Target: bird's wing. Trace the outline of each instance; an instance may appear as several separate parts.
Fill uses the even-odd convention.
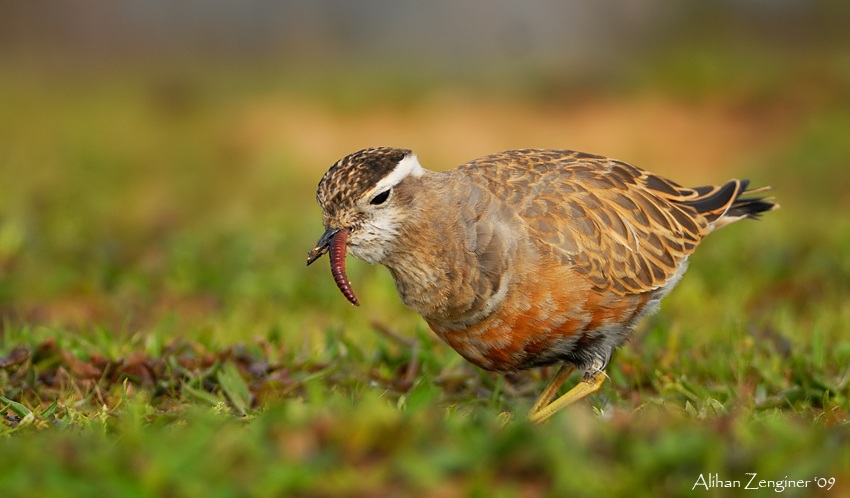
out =
[[[519,150],[499,153],[481,158],[461,166],[458,171],[478,178],[496,198],[502,199],[524,223],[530,235],[542,251],[551,252],[588,279],[596,290],[609,290],[623,294],[641,293],[660,288],[674,276],[682,263],[711,228],[712,221],[722,215],[737,197],[741,182],[736,180],[720,187],[684,188],[675,183],[624,163],[603,157],[570,151],[542,150]]]

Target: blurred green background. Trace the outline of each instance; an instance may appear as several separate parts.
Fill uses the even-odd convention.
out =
[[[776,1],[666,2],[611,0],[592,2],[286,2],[181,1],[4,2],[0,10],[0,392],[7,402],[5,492],[24,495],[71,490],[82,495],[214,492],[222,496],[292,492],[326,494],[534,495],[540,493],[684,495],[703,471],[741,480],[745,472],[764,472],[767,479],[811,479],[815,472],[839,477],[829,496],[849,491],[848,418],[850,286],[850,12],[842,2],[787,0]],[[335,160],[360,148],[381,145],[415,149],[425,167],[444,170],[493,151],[525,147],[565,148],[612,156],[694,186],[747,176],[756,186],[772,185],[781,208],[757,223],[740,223],[710,237],[693,258],[686,279],[613,361],[610,383],[587,403],[536,429],[519,420],[545,382],[546,371],[500,378],[472,368],[428,333],[420,319],[401,305],[387,272],[351,259],[348,273],[363,306],[354,310],[340,295],[323,263],[305,268],[306,253],[323,230],[314,187]],[[206,456],[207,444],[228,455],[225,465]],[[515,419],[502,429],[494,418],[504,409]],[[141,363],[152,373],[150,380],[127,372]],[[185,451],[159,441],[172,436]],[[35,472],[46,453],[52,464]],[[15,363],[16,347],[28,357]]]

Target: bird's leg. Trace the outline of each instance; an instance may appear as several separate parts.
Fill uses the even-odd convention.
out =
[[[531,422],[539,424],[547,420],[558,411],[571,404],[599,390],[607,377],[605,371],[595,366],[586,371],[581,381],[569,391],[550,403],[548,403],[569,375],[571,369],[564,364],[535,403],[529,413],[528,418]]]
[[[529,412],[529,416],[539,411],[544,407],[549,404],[552,399],[567,379],[574,369],[573,365],[562,364],[556,374],[551,379],[537,399]]]

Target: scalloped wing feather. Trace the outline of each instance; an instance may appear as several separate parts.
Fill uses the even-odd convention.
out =
[[[737,200],[747,185],[746,181],[732,180],[723,185],[692,188],[685,188],[671,181],[622,162],[599,156],[570,151],[538,150],[518,150],[498,153],[475,160],[460,167],[462,174],[477,176],[497,198],[505,199],[521,219],[540,250],[553,253],[589,281],[595,289],[627,294],[648,292],[662,287],[672,278],[703,237],[724,223],[724,216],[737,206],[757,202],[774,207],[763,199]],[[727,222],[731,222],[744,217],[755,217],[757,213],[746,213]]]

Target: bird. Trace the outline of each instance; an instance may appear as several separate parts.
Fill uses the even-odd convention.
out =
[[[375,147],[356,151],[335,162],[321,178],[316,194],[325,230],[307,258],[308,266],[328,252],[333,277],[342,294],[354,305],[360,305],[344,270],[346,254],[388,268],[403,304],[423,317],[435,334],[468,361],[485,370],[505,373],[545,366],[560,366],[528,412],[529,421],[540,424],[562,409],[599,390],[607,376],[605,371],[616,349],[628,340],[638,322],[658,309],[660,301],[676,286],[687,268],[689,256],[709,233],[739,220],[759,218],[761,214],[779,207],[772,198],[760,195],[771,187],[748,189],[749,181],[733,179],[719,185],[686,188],[661,176],[609,157],[569,150],[541,149],[507,150],[475,159],[453,169],[439,172],[425,169],[411,149]],[[577,385],[555,398],[574,369],[582,372]]]

